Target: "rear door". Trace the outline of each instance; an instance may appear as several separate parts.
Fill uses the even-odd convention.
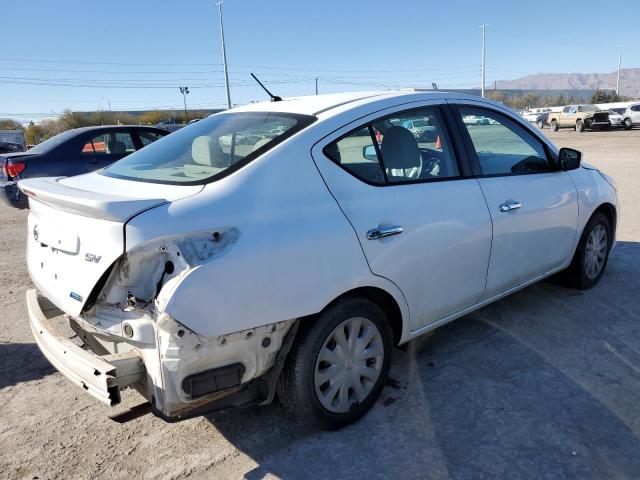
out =
[[[576,238],[578,215],[577,192],[567,172],[557,170],[549,150],[533,131],[495,109],[471,103],[457,107],[459,121],[473,163],[473,167],[487,202],[493,223],[493,242],[485,297],[489,298],[560,267],[570,258]],[[471,115],[488,120],[472,126],[462,122],[462,118]]]
[[[130,130],[122,130],[109,130],[93,133],[87,139],[82,147],[81,156],[84,164],[87,171],[93,171],[107,166],[133,152],[136,150],[134,137]]]
[[[467,168],[448,133],[445,120],[448,111],[432,103],[425,103],[422,107],[409,110],[393,109],[346,126],[313,147],[313,157],[328,187],[352,225],[373,273],[391,280],[401,289],[407,300],[411,314],[410,327],[414,330],[461,310],[477,302],[484,292],[491,242],[491,219],[477,180],[465,176]],[[406,127],[410,122],[425,122],[431,129],[429,135],[418,135]]]

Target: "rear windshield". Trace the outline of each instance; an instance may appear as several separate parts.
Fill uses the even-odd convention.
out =
[[[76,130],[68,130],[53,137],[33,147],[28,151],[31,153],[44,153],[49,151],[66,141],[70,138],[77,134]]]
[[[155,142],[115,163],[101,171],[103,175],[119,178],[159,183],[176,184],[200,184],[216,180],[238,169],[314,121],[315,117],[303,115],[275,112],[238,112],[216,114],[175,132]]]

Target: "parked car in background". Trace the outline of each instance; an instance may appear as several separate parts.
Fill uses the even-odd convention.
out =
[[[625,109],[608,109],[609,117],[609,119],[611,127],[619,127],[623,126],[623,115],[618,112],[621,110],[625,111],[623,110]]]
[[[561,128],[573,128],[578,132],[582,132],[587,129],[591,130],[596,129],[606,129],[611,127],[608,111],[604,111],[593,105],[571,105],[563,107],[562,112],[553,112],[549,113],[548,118],[550,124],[553,131],[556,131]]]
[[[9,153],[21,152],[25,150],[23,146],[24,145],[16,144],[17,143],[6,142],[0,141],[0,154]]]
[[[640,103],[636,104],[633,104],[627,107],[627,108],[623,114],[623,124],[625,129],[629,130],[634,126],[640,125]]]
[[[20,145],[21,149],[15,151],[21,151],[26,150],[26,144],[23,130],[0,130],[0,144],[7,143],[15,145]],[[6,147],[9,148],[14,148],[12,147]]]
[[[528,122],[536,124],[538,128],[543,129],[548,123],[548,116],[552,109],[544,107],[546,108],[536,108],[522,112],[521,116],[522,115]]]
[[[28,204],[27,197],[21,193],[16,184],[21,179],[39,177],[67,177],[89,172],[108,166],[112,163],[168,134],[167,131],[151,127],[133,126],[97,126],[69,130],[53,137],[24,152],[20,152],[0,154],[0,186],[2,199],[17,208],[26,208]]]
[[[270,403],[276,394],[287,410],[314,427],[333,430],[357,420],[373,406],[387,380],[393,348],[557,272],[565,284],[585,290],[599,283],[615,240],[617,199],[612,179],[581,162],[580,151],[556,147],[535,128],[500,103],[453,93],[392,91],[309,96],[247,105],[208,117],[101,170],[77,177],[21,180],[19,186],[29,197],[27,264],[36,290],[27,291],[28,314],[35,340],[47,358],[72,382],[108,405],[119,404],[121,389],[135,387],[158,417],[173,422],[228,407]],[[50,319],[63,313],[87,349],[70,342]],[[407,120],[422,120],[435,129],[437,142],[429,142],[402,124]]]

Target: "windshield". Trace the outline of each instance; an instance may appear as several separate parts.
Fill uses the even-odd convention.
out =
[[[105,176],[151,182],[173,184],[200,184],[215,180],[238,169],[314,121],[316,117],[276,112],[239,112],[216,114],[175,132],[151,144],[104,169],[101,173]]]
[[[67,140],[76,134],[76,130],[68,130],[53,137],[29,149],[29,153],[43,153],[51,150]]]

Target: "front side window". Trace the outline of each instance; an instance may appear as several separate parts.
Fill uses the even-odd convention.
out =
[[[551,170],[543,144],[529,132],[515,122],[500,114],[489,110],[470,107],[459,107],[461,117],[472,116],[483,120],[473,124],[464,123],[474,148],[483,175],[495,175],[532,173]]]
[[[167,134],[161,134],[158,132],[143,130],[138,130],[137,133],[143,147],[148,145],[161,138]]]
[[[238,112],[217,114],[181,129],[151,144],[104,169],[101,174],[112,177],[169,184],[199,184],[213,181],[227,173],[236,170],[296,132],[313,123],[315,117],[304,115],[275,112]]]
[[[361,180],[378,185],[403,183],[459,177],[459,171],[443,121],[437,108],[424,108],[402,112],[379,119],[354,131],[325,147],[324,153],[337,164]]]

